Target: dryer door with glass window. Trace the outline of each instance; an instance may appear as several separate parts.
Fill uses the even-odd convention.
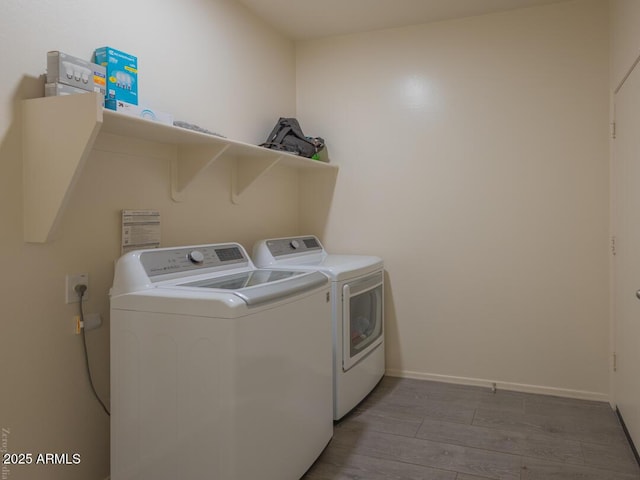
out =
[[[344,371],[348,370],[383,342],[383,272],[378,272],[366,277],[343,285],[343,359],[342,366]]]

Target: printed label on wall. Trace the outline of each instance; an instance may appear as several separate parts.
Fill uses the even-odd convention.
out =
[[[160,245],[160,215],[159,211],[151,210],[122,210],[122,236],[121,253],[124,254],[130,251],[139,249],[158,248]]]

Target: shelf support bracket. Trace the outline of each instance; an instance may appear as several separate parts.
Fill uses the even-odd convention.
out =
[[[173,200],[177,202],[181,202],[185,200],[185,191],[197,177],[216,161],[230,146],[229,144],[223,145],[205,145],[179,146],[177,154],[177,158],[171,161],[171,195]]]
[[[100,95],[96,94],[83,94],[25,100],[23,104],[22,130],[23,134],[23,166],[24,238],[25,242],[44,243],[50,241],[61,219],[72,192],[95,142],[103,122],[103,112]]]
[[[232,170],[231,201],[235,204],[239,204],[241,195],[261,177],[265,175],[269,171],[282,159],[282,155],[270,160],[245,157],[237,158],[233,165]]]

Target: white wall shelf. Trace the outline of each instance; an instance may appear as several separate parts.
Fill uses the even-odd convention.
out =
[[[178,151],[171,165],[171,196],[176,201],[184,201],[187,188],[211,165],[218,159],[230,157],[234,159],[232,182],[232,201],[237,203],[241,195],[262,176],[277,164],[298,169],[337,169],[337,166],[224,138],[146,120],[103,109],[99,94],[86,94],[23,100],[23,172],[24,238],[26,242],[43,243],[49,241],[64,212],[66,205],[99,133],[171,145]]]

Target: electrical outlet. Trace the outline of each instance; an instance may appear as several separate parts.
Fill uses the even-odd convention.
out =
[[[80,301],[80,296],[75,290],[75,286],[81,284],[86,285],[87,289],[84,294],[83,299],[87,300],[89,296],[89,280],[88,273],[83,273],[79,274],[66,274],[66,281],[65,300],[67,304],[76,303]]]

